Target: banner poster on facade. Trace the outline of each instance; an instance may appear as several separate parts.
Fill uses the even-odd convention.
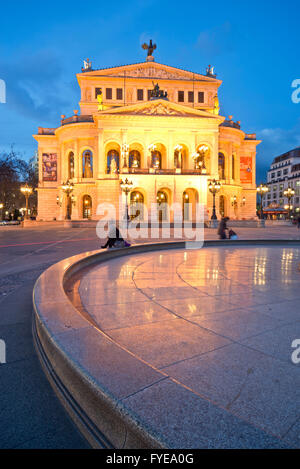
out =
[[[42,158],[43,182],[44,181],[57,181],[57,154],[55,153],[43,153]]]
[[[240,157],[240,182],[243,184],[251,184],[252,182],[252,157]]]

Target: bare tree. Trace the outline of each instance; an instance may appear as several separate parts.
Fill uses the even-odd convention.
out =
[[[38,183],[38,171],[37,156],[32,157],[28,162],[20,157],[20,153],[16,152],[12,146],[10,152],[2,152],[0,155],[0,202],[3,206],[2,214],[5,215],[5,212],[14,213],[16,217],[19,209],[24,206],[24,197],[20,191],[21,184],[28,183],[31,187],[36,188]],[[36,192],[33,192],[29,205],[36,209]]]

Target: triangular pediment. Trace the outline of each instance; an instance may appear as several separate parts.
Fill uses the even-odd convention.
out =
[[[103,69],[94,70],[85,72],[79,75],[95,77],[98,76],[121,77],[133,78],[160,79],[174,80],[203,81],[221,84],[221,80],[208,76],[159,63],[154,62],[146,62]]]
[[[206,111],[192,108],[163,99],[156,99],[145,102],[132,105],[108,109],[109,110],[99,111],[96,115],[99,117],[103,115],[113,115],[136,116],[155,116],[178,117],[201,118],[215,119],[219,121],[219,123],[223,122],[225,118]]]

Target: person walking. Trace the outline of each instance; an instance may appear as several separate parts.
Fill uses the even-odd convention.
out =
[[[219,239],[227,239],[226,231],[228,230],[227,226],[227,222],[229,219],[229,217],[223,217],[220,222],[219,224],[218,231]]]

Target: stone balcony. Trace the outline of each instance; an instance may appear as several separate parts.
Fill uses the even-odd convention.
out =
[[[201,174],[201,170],[195,169],[165,169],[143,168],[126,168],[128,169],[123,168],[122,173],[146,175],[148,174],[159,175],[198,175],[196,176],[203,175],[208,175],[206,174]]]

